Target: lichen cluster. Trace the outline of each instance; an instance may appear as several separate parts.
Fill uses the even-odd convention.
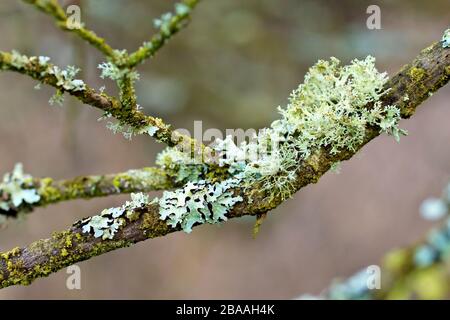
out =
[[[82,232],[92,234],[95,238],[112,239],[119,229],[125,225],[127,221],[134,221],[138,216],[136,210],[144,207],[149,203],[149,199],[148,195],[141,193],[131,193],[131,201],[127,201],[123,206],[105,209],[98,215],[84,219],[74,224],[82,228]]]
[[[388,79],[386,73],[379,73],[375,67],[375,59],[370,56],[363,60],[353,60],[350,65],[341,66],[338,59],[332,58],[328,61],[320,60],[307,72],[304,82],[291,94],[287,108],[279,108],[281,119],[274,121],[268,129],[263,129],[249,141],[237,145],[231,135],[223,139],[216,139],[212,146],[216,153],[217,165],[227,168],[229,176],[240,181],[244,188],[260,183],[261,190],[269,197],[277,196],[284,200],[292,195],[295,190],[296,170],[300,161],[309,158],[315,150],[326,147],[332,155],[345,150],[355,151],[363,143],[368,127],[378,127],[380,131],[394,136],[397,141],[405,131],[398,128],[401,113],[396,106],[382,106],[380,99],[387,91],[383,89]],[[192,186],[196,186],[207,170],[205,166],[192,158],[190,152],[183,152],[169,147],[158,156],[157,164],[166,169],[177,171],[176,180],[190,183],[177,192],[185,195],[191,193]],[[172,214],[173,218],[170,223],[174,225],[186,223],[179,214]],[[201,187],[206,189],[212,185],[206,181],[201,180]],[[160,209],[164,220],[167,216],[165,209]],[[162,205],[172,204],[166,198]],[[175,197],[176,193],[170,193],[169,196]]]
[[[2,183],[0,183],[0,209],[6,211],[13,209],[17,212],[26,204],[32,204],[37,202],[40,200],[40,196],[32,184],[33,180],[32,176],[24,173],[22,164],[18,163],[15,166],[12,172],[4,175]]]
[[[49,103],[52,105],[56,103],[62,105],[63,101],[63,95],[64,91],[69,91],[74,92],[86,90],[86,84],[81,80],[75,78],[80,70],[73,66],[69,66],[65,69],[62,69],[49,63],[50,59],[51,58],[43,56],[35,57],[37,56],[29,57],[23,55],[16,51],[12,51],[11,58],[11,65],[20,70],[22,70],[32,65],[38,68],[40,73],[40,77],[53,76],[56,78],[56,82],[57,92],[50,98]]]
[[[193,183],[189,182],[181,189],[173,191],[166,191],[159,201],[160,209],[160,218],[166,221],[172,227],[177,227],[179,224],[185,232],[190,233],[194,224],[212,223],[212,224],[227,220],[226,215],[235,204],[243,200],[241,196],[236,196],[228,189],[238,186],[240,181],[235,179],[231,179],[211,184],[204,180]]]
[[[450,48],[450,28],[448,29],[446,29],[443,35],[441,42],[442,42],[442,46],[445,48]]]
[[[159,129],[158,127],[151,125],[145,126],[138,128],[131,126],[127,124],[122,121],[113,122],[109,120],[106,125],[107,129],[111,130],[114,134],[118,134],[118,133],[122,134],[125,139],[130,140],[135,136],[139,135],[146,134],[150,136],[154,136]],[[98,120],[101,120],[113,117],[109,114],[107,113],[103,116]]]
[[[174,18],[187,16],[191,11],[190,7],[184,3],[180,2],[175,4],[175,16],[173,13],[169,12],[163,14],[160,18],[154,19],[153,24],[156,29],[159,29],[164,36],[170,36],[173,32],[172,30],[172,26]]]
[[[179,183],[196,182],[205,178],[208,169],[207,165],[198,161],[188,153],[178,150],[174,148],[167,148],[161,152],[157,155],[156,164],[166,171],[170,175],[172,176],[175,182]]]
[[[281,119],[274,121],[269,129],[262,130],[252,143],[244,143],[238,147],[234,145],[232,139],[228,138],[218,143],[219,151],[223,152],[228,147],[227,160],[221,160],[221,164],[232,164],[237,159],[245,159],[245,165],[240,164],[244,178],[248,183],[261,182],[268,191],[275,190],[283,199],[290,196],[293,189],[292,183],[296,179],[295,168],[298,162],[308,158],[314,150],[324,147],[329,148],[331,154],[336,154],[343,150],[355,151],[363,142],[368,126],[377,126],[383,132],[393,135],[397,140],[406,132],[398,128],[400,117],[399,109],[394,106],[382,106],[379,98],[387,92],[382,88],[387,80],[387,75],[376,70],[374,57],[369,56],[364,60],[353,60],[350,65],[340,66],[339,59],[333,58],[328,61],[320,60],[307,72],[304,82],[291,94],[287,108],[280,108]],[[371,108],[367,108],[367,104],[372,104]]]

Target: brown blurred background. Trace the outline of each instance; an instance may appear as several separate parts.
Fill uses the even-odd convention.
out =
[[[449,110],[450,89],[448,85],[424,103],[413,119],[400,123],[410,134],[398,144],[390,137],[379,137],[343,166],[339,174],[328,173],[315,185],[307,187],[269,215],[256,240],[250,237],[254,219],[244,218],[219,226],[201,226],[190,235],[179,233],[135,245],[81,263],[82,290],[66,289],[66,269],[38,281],[27,287],[11,287],[0,291],[0,299],[25,298],[134,298],[138,299],[241,298],[289,299],[304,293],[319,293],[335,277],[349,275],[367,265],[376,264],[387,250],[406,245],[420,238],[432,225],[419,217],[418,206],[428,196],[438,195],[450,178],[450,141]],[[232,0],[204,0],[195,12],[191,25],[174,39],[152,60],[140,67],[141,79],[138,84],[139,101],[146,113],[159,116],[179,128],[193,128],[193,120],[203,120],[203,128],[259,128],[267,125],[277,117],[276,106],[285,104],[287,96],[302,80],[307,68],[320,58],[337,57],[345,62],[371,54],[377,57],[377,67],[392,74],[418,54],[421,49],[440,38],[450,19],[450,2],[446,0],[416,1]],[[97,122],[100,112],[67,97],[64,107],[50,107],[47,102],[54,90],[44,87],[39,91],[32,90],[37,82],[18,74],[0,73],[0,173],[10,171],[16,162],[23,162],[26,171],[38,177],[49,176],[59,179],[80,175],[110,173],[154,164],[154,155],[164,147],[145,137],[134,138],[131,143],[107,130],[104,122]],[[47,55],[62,66],[73,64],[82,67],[86,82],[97,89],[104,84],[96,67],[103,59],[97,52],[73,36],[54,28],[51,18],[16,0],[0,0],[0,50],[16,49],[29,55]],[[77,2],[81,6],[83,22],[108,40],[114,47],[132,50],[153,33],[152,20],[172,8],[173,1],[82,0]],[[87,201],[75,201],[37,210],[25,220],[0,231],[0,251],[24,245],[63,229],[79,218],[99,212],[102,208],[120,204],[127,196]],[[368,30],[366,9],[372,3],[381,7],[382,30]],[[106,92],[115,93],[114,84],[106,81]],[[75,1],[60,1],[66,5]]]

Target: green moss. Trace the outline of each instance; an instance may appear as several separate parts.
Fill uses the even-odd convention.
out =
[[[68,256],[69,254],[67,250],[68,249],[62,248],[61,251],[61,256],[64,257]]]
[[[117,174],[113,180],[113,185],[118,189],[130,188],[133,184],[133,178],[128,175],[129,174],[124,173],[122,174]]]
[[[143,219],[141,225],[140,223],[140,228],[143,232],[148,238],[155,238],[169,233],[171,229],[168,225],[153,214],[147,212],[143,214],[142,219]]]
[[[439,300],[444,299],[448,297],[449,288],[447,279],[444,267],[434,266],[433,267],[424,269],[420,269],[415,272],[410,276],[408,280],[411,291],[420,299],[426,300],[428,299]]]
[[[412,257],[410,250],[404,249],[395,250],[390,252],[385,256],[383,265],[386,270],[393,274],[401,274],[410,267],[411,267]]]
[[[31,283],[35,278],[47,276],[52,273],[76,262],[82,261],[109,251],[119,248],[129,246],[132,242],[124,240],[110,241],[101,241],[93,244],[90,236],[84,237],[74,230],[67,230],[62,232],[56,233],[49,239],[37,241],[28,247],[28,257],[38,256],[44,259],[39,259],[39,263],[26,266],[21,256],[21,249],[17,248],[0,255],[0,266],[5,266],[2,270],[0,280],[0,286],[5,287],[16,284],[27,285]],[[83,247],[83,243],[89,244]]]

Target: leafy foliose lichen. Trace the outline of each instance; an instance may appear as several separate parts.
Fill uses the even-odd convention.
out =
[[[443,35],[441,42],[442,42],[442,46],[445,48],[450,48],[450,28],[448,29],[446,29]]]
[[[98,67],[101,71],[101,72],[100,78],[104,79],[108,78],[115,81],[119,81],[125,77],[126,76],[131,77],[129,78],[133,81],[139,80],[139,74],[135,71],[131,71],[130,69],[126,68],[120,68],[115,64],[111,62],[106,62],[99,64]]]
[[[131,193],[131,201],[128,201],[120,207],[116,207],[105,209],[98,215],[81,220],[74,225],[81,227],[83,233],[89,233],[98,238],[102,238],[103,240],[112,239],[119,229],[126,224],[127,219],[131,221],[135,219],[136,214],[135,210],[144,207],[149,203],[149,199],[148,195],[141,193]]]
[[[32,176],[24,173],[22,163],[17,163],[12,172],[4,175],[2,184],[0,182],[0,209],[6,211],[13,209],[16,211],[20,211],[20,207],[27,204],[32,204],[37,202],[40,200],[40,196],[32,184],[33,180]]]
[[[166,191],[159,201],[160,209],[160,218],[166,221],[170,226],[175,227],[180,226],[185,232],[190,233],[194,224],[212,223],[212,224],[227,220],[226,215],[236,203],[242,201],[242,197],[234,195],[229,189],[235,187],[239,184],[239,180],[235,179],[231,179],[216,183],[210,183],[204,180],[193,183],[189,182],[181,189],[173,191]]]
[[[64,90],[71,91],[85,91],[86,87],[85,83],[81,80],[75,78],[78,73],[79,73],[80,69],[73,66],[69,66],[63,70],[56,66],[54,66],[48,70],[47,73],[55,76],[57,80],[56,86],[64,88]]]
[[[153,125],[142,126],[138,128],[131,126],[123,121],[115,121],[117,122],[108,121],[106,124],[106,128],[110,130],[115,134],[119,133],[122,134],[125,139],[130,140],[135,136],[140,135],[146,134],[150,136],[154,136],[161,129]],[[114,118],[109,112],[105,112],[98,120],[99,122],[104,120]],[[140,106],[138,105],[135,107],[139,110]]]

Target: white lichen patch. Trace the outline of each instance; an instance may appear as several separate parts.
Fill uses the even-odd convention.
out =
[[[168,13],[164,13],[160,18],[154,19],[153,24],[155,28],[160,30],[163,34],[167,36],[171,34],[170,27],[173,16],[173,14],[169,12]]]
[[[450,48],[450,28],[448,29],[446,29],[443,35],[441,42],[442,42],[442,46],[445,48]]]
[[[114,81],[119,81],[125,77],[126,76],[130,78],[133,81],[139,80],[139,74],[135,71],[131,71],[130,69],[126,68],[120,68],[115,64],[111,62],[104,62],[100,64],[99,63],[98,67],[101,71],[101,75],[99,76],[103,79],[110,79]]]
[[[236,203],[244,200],[239,196],[234,196],[232,192],[227,190],[238,185],[240,180],[232,179],[212,184],[204,180],[193,183],[189,182],[181,189],[173,191],[166,191],[159,201],[160,209],[160,218],[167,221],[170,226],[175,227],[180,226],[185,232],[190,233],[195,224],[211,223],[212,224],[227,220],[226,215]]]
[[[130,140],[135,136],[140,135],[145,135],[154,136],[158,132],[159,128],[155,126],[150,125],[137,128],[131,126],[127,124],[123,123],[119,121],[116,122],[108,121],[106,125],[107,129],[111,130],[114,134],[121,133],[125,139]],[[99,119],[100,120],[107,118],[111,118],[111,115],[108,114]]]
[[[340,66],[339,59],[331,58],[329,62],[321,60],[309,70],[303,83],[291,94],[287,108],[280,108],[281,119],[273,122],[270,128],[260,132],[256,140],[249,143],[243,143],[238,148],[230,138],[218,142],[216,150],[226,156],[218,161],[220,165],[242,162],[242,158],[246,158],[243,173],[244,181],[251,185],[256,181],[262,181],[267,191],[280,193],[282,198],[288,197],[293,190],[292,182],[297,178],[294,172],[297,163],[311,156],[313,151],[326,146],[333,155],[343,150],[355,151],[363,142],[368,126],[377,126],[383,132],[394,136],[397,142],[405,131],[398,128],[401,113],[396,106],[382,106],[379,100],[386,92],[382,89],[388,78],[386,73],[380,73],[376,70],[373,57],[369,56],[364,60],[353,60],[349,66]],[[257,160],[252,154],[256,149],[258,153]],[[374,105],[369,109],[365,107],[370,103]]]
[[[11,65],[18,69],[25,69],[29,67],[37,65],[40,69],[40,76],[43,77],[51,75],[55,77],[56,81],[55,85],[57,89],[56,93],[50,98],[49,103],[52,105],[57,104],[62,105],[63,101],[63,95],[64,91],[76,92],[86,90],[86,85],[83,80],[77,79],[75,78],[80,70],[73,66],[69,66],[65,69],[62,69],[49,63],[50,59],[49,57],[43,56],[35,57],[37,56],[29,57],[23,55],[16,51],[13,51],[11,55]],[[34,88],[38,89],[40,88],[39,84]]]
[[[28,57],[19,53],[18,51],[13,50],[11,56],[11,65],[18,69],[21,69],[26,67],[26,66],[30,61]]]
[[[69,66],[63,70],[56,66],[52,66],[52,67],[48,69],[47,73],[56,77],[57,81],[56,85],[61,88],[68,91],[85,91],[86,87],[85,83],[79,79],[75,79],[76,75],[79,73],[80,69],[73,66]]]
[[[19,210],[23,204],[32,204],[37,202],[40,200],[40,196],[37,191],[33,186],[32,181],[32,176],[24,173],[22,163],[17,163],[12,172],[4,175],[2,184],[0,182],[0,209],[7,211],[11,209]]]
[[[83,233],[89,233],[98,238],[102,238],[103,240],[112,239],[117,232],[126,222],[126,217],[129,221],[134,220],[136,214],[135,210],[144,207],[149,203],[149,199],[148,195],[141,193],[131,193],[131,201],[128,201],[120,207],[116,207],[105,209],[98,215],[84,219],[75,224],[81,227]]]

